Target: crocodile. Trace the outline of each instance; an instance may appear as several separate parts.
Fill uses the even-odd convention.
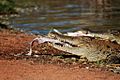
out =
[[[120,45],[114,41],[113,41],[106,39],[107,40],[103,39],[89,36],[70,36],[62,34],[56,32],[52,32],[48,34],[48,36],[49,38],[61,41],[63,43],[67,44],[69,45],[64,45],[62,44],[62,45],[54,43],[53,43],[49,45],[57,49],[67,52],[77,55],[84,57],[88,59],[88,61],[93,61],[106,60],[110,58],[115,56],[116,57],[119,59],[120,59]]]

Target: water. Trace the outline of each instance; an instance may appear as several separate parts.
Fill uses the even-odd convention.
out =
[[[50,30],[55,29],[57,29],[62,32],[68,32],[77,31],[83,29],[88,29],[92,31],[100,32],[104,32],[109,30],[112,29],[116,30],[120,30],[120,6],[115,3],[117,2],[108,2],[111,0],[107,0],[109,1],[105,3],[95,2],[98,0],[93,0],[94,2],[93,2],[90,0],[65,0],[46,0],[41,2],[41,0],[38,0],[38,2],[36,1],[35,5],[25,7],[23,11],[20,12],[20,17],[16,17],[11,19],[11,24],[13,27],[21,29],[26,31],[27,32],[31,32],[35,34],[47,34]]]

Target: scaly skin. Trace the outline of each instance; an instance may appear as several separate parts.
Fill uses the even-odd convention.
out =
[[[106,33],[101,34],[103,33],[89,33],[95,37],[99,37],[104,39],[108,39],[112,41],[116,41],[119,45],[120,43],[120,34],[118,34],[114,35],[116,34]]]
[[[79,55],[85,57],[90,61],[97,61],[106,59],[111,56],[115,56],[120,57],[118,56],[120,53],[120,45],[116,43],[112,42],[108,40],[103,40],[99,38],[88,37],[86,36],[75,37],[67,36],[57,33],[50,33],[49,32],[48,37],[59,40],[69,45],[70,46],[63,45],[63,46],[56,44],[51,44],[52,47],[53,45],[53,47],[58,49],[64,51],[77,55]]]

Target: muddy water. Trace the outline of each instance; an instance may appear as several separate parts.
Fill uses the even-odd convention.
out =
[[[27,32],[31,32],[37,34],[46,34],[52,29],[57,29],[63,32],[77,31],[81,29],[88,29],[92,31],[102,32],[107,31],[110,29],[117,30],[115,29],[120,30],[120,8],[119,4],[115,4],[118,2],[110,2],[110,0],[107,1],[109,2],[104,2],[101,0],[47,0],[43,1],[39,0],[35,0],[33,4],[28,6],[27,3],[27,2],[23,4],[27,6],[22,7],[25,8],[19,12],[20,16],[11,19],[11,24],[13,27],[21,29],[26,31]],[[98,1],[102,1],[103,2],[98,2]],[[23,0],[22,0],[20,1],[25,1]],[[119,0],[118,1],[120,2]]]

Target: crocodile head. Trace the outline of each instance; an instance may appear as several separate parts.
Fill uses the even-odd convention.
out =
[[[52,32],[48,34],[48,37],[59,40],[59,41],[73,45],[77,46],[82,45],[88,43],[93,39],[95,39],[93,37],[83,36],[80,37],[70,36],[65,35],[54,32]]]

